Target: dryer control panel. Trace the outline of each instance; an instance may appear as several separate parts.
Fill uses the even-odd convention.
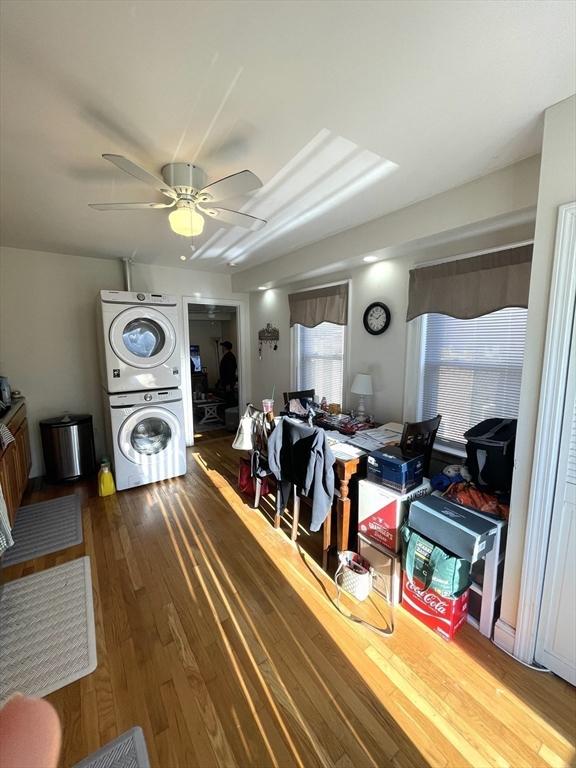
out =
[[[163,402],[177,402],[182,400],[182,395],[180,389],[167,389],[165,390],[157,390],[141,392],[118,393],[109,395],[109,400],[111,408],[125,408]]]
[[[175,296],[157,293],[118,291],[108,290],[101,290],[100,294],[102,303],[112,303],[128,305],[151,305],[174,306],[178,304]]]

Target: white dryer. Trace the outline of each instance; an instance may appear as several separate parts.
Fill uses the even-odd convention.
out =
[[[162,294],[101,290],[99,303],[102,325],[102,341],[101,350],[103,385],[108,393],[158,389],[179,386],[181,379],[180,370],[181,358],[180,341],[178,337],[178,306],[176,297]]]
[[[186,474],[186,449],[183,420],[184,416],[181,391],[177,389],[112,394],[106,395],[109,433],[113,455],[117,490],[121,490]]]

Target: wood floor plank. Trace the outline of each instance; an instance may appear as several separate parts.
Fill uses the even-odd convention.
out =
[[[573,688],[559,679],[524,668],[468,626],[448,644],[400,609],[395,610],[396,632],[387,640],[344,618],[333,605],[334,585],[314,562],[320,544],[304,532],[295,546],[282,530],[275,530],[265,512],[251,509],[234,489],[238,454],[231,449],[231,437],[220,435],[200,441],[189,455],[189,475],[99,499],[92,482],[74,485],[83,505],[84,544],[1,571],[3,582],[88,554],[91,559],[98,659],[95,673],[49,696],[65,726],[61,767],[67,767],[136,724],[143,728],[153,768],[270,768],[327,768],[415,768],[550,767],[567,766],[574,762],[576,700]],[[376,624],[390,621],[389,608],[377,597],[360,605],[344,597],[345,606]],[[31,503],[71,491],[35,482],[24,503]]]

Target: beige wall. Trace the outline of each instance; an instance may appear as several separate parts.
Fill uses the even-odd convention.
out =
[[[516,627],[528,505],[532,472],[533,452],[537,418],[548,310],[548,302],[553,262],[558,208],[562,204],[576,200],[576,95],[546,110],[541,162],[527,330],[527,344],[523,372],[515,462],[516,466],[512,491],[510,525],[509,529],[501,613],[501,620],[512,627]]]
[[[528,218],[533,218],[538,192],[539,156],[534,156],[463,185],[327,238],[268,262],[232,275],[232,288],[237,291],[253,291],[260,285],[277,286],[290,283],[314,273],[323,275],[325,282],[336,271],[361,265],[364,254],[375,254],[385,257],[410,254],[412,247],[420,248],[422,243],[437,238],[444,242],[460,230],[460,237],[467,237],[474,229],[477,233],[510,225],[515,216],[517,224],[521,215],[528,213]]]
[[[0,248],[0,374],[8,377],[13,388],[21,390],[26,397],[29,414],[33,461],[31,477],[43,473],[43,467],[38,420],[66,411],[93,413],[97,456],[105,450],[102,403],[97,351],[96,298],[101,289],[124,289],[122,266],[119,261],[8,248]],[[213,298],[233,298],[229,276],[180,268],[135,265],[133,269],[133,289],[192,296],[196,293]]]
[[[371,372],[375,393],[368,407],[380,421],[401,420],[404,412],[404,390],[406,367],[407,307],[409,270],[416,264],[497,247],[530,239],[533,235],[533,224],[529,223],[480,235],[464,236],[446,243],[417,249],[407,255],[332,274],[330,280],[317,279],[265,291],[253,292],[250,296],[253,382],[253,401],[257,402],[271,394],[273,386],[278,394],[291,387],[291,369],[288,295],[292,290],[342,279],[350,279],[350,305],[348,335],[349,378],[358,372]],[[381,336],[372,336],[365,331],[363,324],[363,312],[372,301],[382,301],[390,307],[392,318],[389,329]],[[280,329],[279,349],[275,352],[268,348],[264,348],[262,360],[258,359],[257,331],[269,322]],[[350,380],[345,382],[345,404],[354,408],[357,403],[349,393]]]
[[[207,378],[209,387],[215,386],[219,376],[219,362],[220,358],[219,349],[216,345],[214,339],[223,340],[222,321],[218,320],[209,320],[189,319],[190,345],[195,344],[199,345],[202,366],[207,369]]]
[[[101,387],[97,353],[96,297],[100,288],[123,289],[122,269],[120,262],[7,248],[0,251],[0,371],[8,377],[13,388],[20,389],[26,397],[32,450],[31,476],[42,474],[43,467],[38,420],[67,412],[93,414],[97,455],[104,451]]]

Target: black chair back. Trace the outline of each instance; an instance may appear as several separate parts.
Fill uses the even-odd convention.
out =
[[[441,415],[438,415],[431,419],[420,422],[413,423],[405,422],[402,437],[400,443],[400,447],[403,452],[410,456],[423,455],[423,472],[425,477],[429,477],[431,457],[435,439],[441,420]]]
[[[287,408],[291,400],[296,399],[310,399],[313,401],[315,397],[315,389],[306,390],[291,392],[283,392],[284,404]]]

